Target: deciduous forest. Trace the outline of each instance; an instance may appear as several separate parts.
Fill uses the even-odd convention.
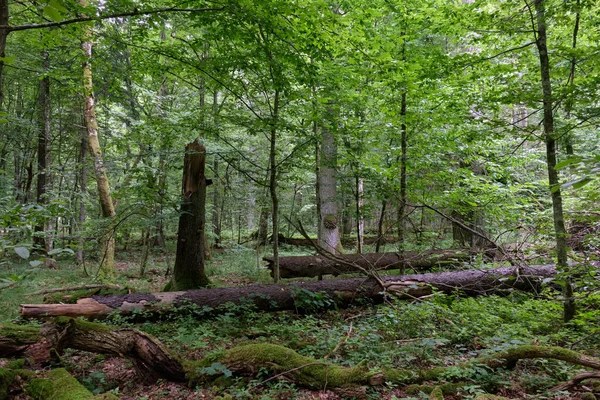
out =
[[[600,184],[600,5],[591,0],[10,0],[0,0],[0,399],[434,399],[596,399],[600,394]]]

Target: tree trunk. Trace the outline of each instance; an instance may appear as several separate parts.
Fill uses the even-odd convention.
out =
[[[362,255],[364,244],[364,219],[362,210],[364,203],[364,181],[362,177],[356,176],[356,207],[357,241],[357,253]]]
[[[376,248],[375,253],[379,253],[382,245],[385,244],[385,240],[383,228],[385,217],[386,210],[387,206],[387,199],[383,199],[381,208],[381,212],[380,217],[378,220],[377,233],[376,244]]]
[[[416,272],[428,271],[437,266],[459,266],[470,260],[476,253],[457,250],[431,250],[420,252],[405,252],[403,256],[399,253],[381,253],[349,254],[339,255],[346,263],[354,264],[368,270],[412,269]],[[357,268],[328,259],[318,255],[316,256],[293,256],[280,258],[280,273],[282,278],[313,277],[325,275],[338,275],[344,273],[353,273],[360,272]],[[269,256],[262,259],[268,262],[267,268],[272,269],[272,260]],[[486,254],[486,256],[493,256],[493,254]]]
[[[84,115],[88,138],[88,146],[94,161],[94,168],[100,205],[102,212],[102,217],[108,221],[101,238],[101,261],[99,271],[99,276],[106,277],[111,277],[115,274],[114,263],[115,241],[113,222],[116,213],[110,192],[110,188],[104,164],[99,142],[98,133],[98,126],[96,117],[91,64],[92,55],[93,37],[92,26],[88,24],[84,28],[83,38],[81,46],[86,60],[83,66],[83,85],[85,100],[85,110]],[[80,3],[83,7],[87,7],[87,0],[80,0]]]
[[[217,185],[213,189],[212,219],[212,230],[214,238],[214,247],[219,248],[221,247],[221,234],[220,215],[219,211],[221,202],[219,188]],[[218,183],[219,173],[219,168],[218,155],[215,155],[213,163],[214,181]]]
[[[468,295],[485,295],[507,290],[537,291],[541,286],[543,279],[553,277],[556,273],[555,266],[547,266],[514,268],[509,267],[486,270],[472,270],[415,275],[393,276],[381,276],[384,285],[383,289],[375,280],[362,278],[335,280],[326,280],[288,284],[254,285],[248,286],[147,294],[133,294],[102,296],[78,299],[77,304],[22,304],[20,312],[23,318],[43,318],[55,316],[102,318],[113,312],[125,315],[129,314],[143,310],[152,313],[195,304],[200,307],[219,307],[231,302],[235,304],[254,304],[258,309],[267,311],[296,310],[303,307],[303,298],[310,300],[310,293],[326,296],[339,307],[346,307],[356,301],[363,301],[368,298],[376,302],[382,301],[384,291],[409,299],[431,293],[431,286],[442,292],[451,294],[461,291]]]
[[[400,203],[398,211],[398,230],[399,250],[404,252],[405,244],[406,217],[407,187],[406,165],[407,161],[407,129],[406,118],[407,106],[406,91],[403,91],[401,99],[401,106],[400,115],[402,120],[401,127],[401,149],[400,172]],[[404,43],[402,52],[404,54]]]
[[[50,76],[44,75],[40,82],[39,98],[40,114],[40,128],[38,134],[37,193],[36,199],[38,204],[43,205],[48,204],[48,198],[51,181],[50,173],[51,161],[50,143],[51,139],[51,116],[50,93]],[[34,244],[38,246],[45,253],[46,257],[45,265],[48,267],[54,266],[48,254],[52,249],[53,241],[51,233],[51,218],[44,218],[35,228]],[[49,57],[48,53],[45,49],[42,54],[44,74],[49,71]]]
[[[182,184],[182,190],[183,198],[179,220],[176,257],[173,278],[173,290],[183,290],[194,289],[207,286],[209,282],[204,270],[205,252],[205,210],[206,192],[205,163],[206,151],[204,146],[196,140],[186,146]]]
[[[320,164],[318,172],[319,190],[320,216],[320,220],[318,236],[319,247],[333,254],[338,254],[342,253],[342,248],[340,238],[340,225],[338,219],[337,192],[337,180],[336,176],[337,160],[337,147],[333,133],[328,129],[322,129],[320,156]],[[327,114],[334,114],[330,110]]]
[[[279,266],[279,245],[278,241],[279,225],[278,219],[279,207],[277,192],[277,175],[276,152],[277,125],[279,114],[279,90],[276,90],[274,95],[273,114],[273,120],[271,125],[269,163],[269,170],[270,174],[269,185],[272,207],[273,254],[272,263],[272,276],[275,283],[279,282],[280,277]]]
[[[554,133],[553,102],[549,60],[547,46],[547,40],[545,10],[544,0],[536,0],[535,5],[537,25],[537,39],[536,43],[539,55],[544,112],[543,123],[547,162],[548,178],[552,201],[553,219],[554,225],[558,268],[568,274],[566,231],[564,221],[562,201],[558,173],[555,168],[557,163],[556,154],[556,141]],[[566,280],[564,287],[564,322],[570,321],[575,316],[575,304],[572,295],[573,291],[570,276]]]
[[[9,32],[8,28],[0,28],[0,110],[2,110],[4,105],[3,103],[4,99],[3,69],[4,63],[5,52],[7,40],[7,36]],[[8,0],[0,0],[0,26],[8,27],[9,23],[9,13]]]
[[[83,235],[85,219],[86,219],[85,200],[87,192],[87,178],[86,163],[87,141],[87,133],[85,130],[81,136],[81,140],[79,156],[79,166],[80,170],[79,174],[80,184],[79,212],[78,219],[78,247],[76,255],[77,262],[80,264],[84,264],[84,240]]]

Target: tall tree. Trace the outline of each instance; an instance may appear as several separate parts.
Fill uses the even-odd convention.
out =
[[[562,271],[568,274],[567,244],[566,239],[567,234],[564,221],[563,206],[559,179],[556,167],[557,163],[555,130],[554,121],[554,103],[550,70],[550,63],[548,54],[546,20],[545,0],[534,0],[536,22],[537,26],[535,39],[539,57],[543,106],[543,118],[544,140],[546,148],[546,159],[549,185],[551,193],[553,217],[556,245],[556,251],[558,266]],[[563,291],[564,301],[564,322],[570,321],[575,316],[575,303],[573,297],[573,290],[570,276],[567,276]]]
[[[85,101],[84,116],[87,131],[89,151],[94,163],[94,169],[100,205],[102,216],[105,220],[104,231],[101,236],[101,253],[100,255],[101,261],[99,269],[99,276],[109,278],[114,275],[115,236],[113,223],[116,213],[112,197],[111,196],[109,183],[100,147],[98,125],[96,115],[92,68],[92,49],[94,36],[91,24],[85,24],[83,28],[81,47],[84,54],[85,60],[83,67],[83,88]],[[85,8],[87,5],[87,0],[80,0],[80,4]]]

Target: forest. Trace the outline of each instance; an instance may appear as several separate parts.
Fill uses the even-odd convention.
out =
[[[600,4],[592,0],[0,0],[0,399],[144,399],[446,399],[597,399],[600,395],[600,129]]]

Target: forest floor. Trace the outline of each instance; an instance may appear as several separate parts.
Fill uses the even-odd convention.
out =
[[[600,317],[593,295],[588,296],[585,309],[574,322],[566,325],[561,322],[562,310],[558,293],[549,291],[538,296],[515,292],[502,297],[497,296],[470,298],[437,294],[424,301],[401,301],[375,306],[368,304],[342,310],[324,309],[317,302],[312,313],[301,315],[293,312],[263,313],[246,306],[233,305],[218,316],[202,317],[197,309],[155,322],[136,323],[124,317],[114,316],[105,322],[115,325],[136,327],[155,336],[175,352],[191,359],[198,359],[243,343],[266,342],[286,346],[303,355],[318,359],[325,358],[338,365],[351,366],[362,362],[373,368],[390,367],[419,369],[440,366],[448,366],[522,344],[563,346],[596,357],[600,356],[600,336],[596,330]],[[365,388],[360,392],[350,394],[324,388],[320,391],[303,389],[284,379],[271,379],[267,371],[261,371],[251,380],[239,380],[229,387],[191,387],[166,381],[148,382],[137,375],[129,360],[70,350],[60,360],[60,366],[64,367],[94,393],[112,392],[124,399],[334,399],[352,398],[379,399],[428,399],[432,386],[412,386],[394,387],[391,383]],[[513,370],[493,370],[479,366],[448,372],[447,380],[462,382],[447,392],[445,399],[474,399],[478,394],[491,393],[514,399],[577,399],[587,392],[600,392],[600,386],[577,387],[580,392],[551,391],[555,386],[568,380],[584,369],[556,360],[534,359],[520,361]],[[27,323],[18,319],[19,304],[43,302],[43,295],[30,295],[38,290],[90,283],[91,278],[69,260],[61,260],[59,269],[32,268],[12,261],[0,267],[0,323],[11,321]],[[238,247],[213,254],[207,272],[215,286],[231,286],[270,282],[268,273],[253,250]],[[139,251],[120,251],[117,265],[119,276],[114,282],[140,292],[160,291],[166,282],[167,256],[154,254],[143,277],[139,277]],[[29,399],[25,394],[14,393],[14,399]],[[289,255],[296,250],[289,248]]]

